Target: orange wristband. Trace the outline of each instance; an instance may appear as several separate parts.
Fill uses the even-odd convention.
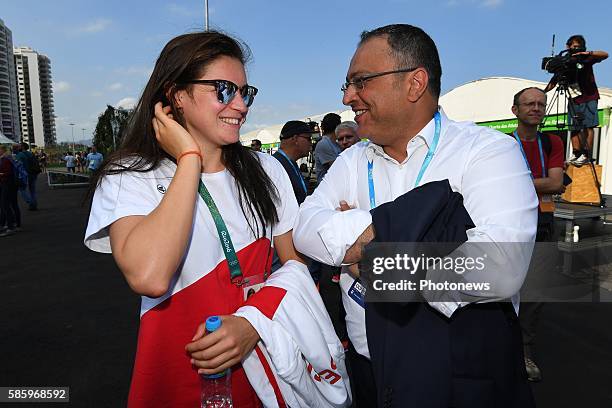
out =
[[[178,164],[181,158],[185,156],[190,154],[194,154],[200,157],[201,160],[202,158],[202,156],[200,152],[199,151],[191,150],[190,151],[186,151],[180,154],[177,158],[177,164]]]

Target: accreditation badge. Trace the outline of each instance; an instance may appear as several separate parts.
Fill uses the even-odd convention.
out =
[[[365,300],[366,288],[359,279],[355,279],[348,291],[348,296],[359,305],[363,308],[365,308]]]
[[[554,212],[555,208],[555,205],[552,196],[552,194],[543,194],[538,196],[539,200],[539,204],[540,212],[545,213],[550,213]]]
[[[243,300],[245,301],[254,294],[258,292],[265,284],[265,279],[264,274],[259,274],[246,277],[244,279],[241,287],[243,291]]]

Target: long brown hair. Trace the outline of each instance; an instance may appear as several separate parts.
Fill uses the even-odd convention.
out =
[[[161,101],[164,106],[171,105],[174,118],[184,126],[184,119],[180,111],[175,107],[174,96],[177,91],[184,89],[190,96],[192,91],[191,85],[177,85],[201,77],[205,72],[207,67],[219,57],[226,56],[237,59],[244,65],[250,58],[250,51],[247,46],[224,34],[216,31],[208,31],[185,34],[178,36],[168,42],[158,58],[150,78],[131,116],[119,149],[110,155],[101,167],[92,177],[89,195],[91,197],[104,176],[130,171],[137,172],[147,172],[158,167],[164,158],[172,159],[158,144],[152,124],[155,104]],[[222,162],[234,178],[239,192],[238,199],[246,219],[256,220],[253,226],[249,221],[249,227],[256,237],[266,234],[266,225],[279,222],[275,204],[280,198],[277,190],[269,177],[264,170],[256,154],[238,142],[228,145],[222,146]]]

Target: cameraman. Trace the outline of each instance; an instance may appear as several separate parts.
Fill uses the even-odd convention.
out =
[[[589,162],[593,146],[594,128],[598,126],[598,120],[597,103],[599,95],[593,71],[593,64],[600,62],[608,58],[608,53],[604,51],[586,51],[586,39],[581,35],[573,35],[566,42],[567,50],[576,50],[569,53],[577,59],[577,63],[582,64],[582,68],[575,67],[575,81],[579,86],[581,95],[571,99],[570,103],[574,109],[568,107],[568,123],[572,134],[571,138],[572,142],[573,152],[570,162],[578,167]],[[554,74],[544,91],[549,93],[558,83],[558,74]],[[574,116],[582,118],[577,120]]]

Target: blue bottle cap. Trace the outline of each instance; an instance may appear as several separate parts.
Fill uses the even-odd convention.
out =
[[[215,331],[221,326],[222,322],[222,321],[219,316],[211,316],[206,319],[205,327],[207,332],[211,333]]]

